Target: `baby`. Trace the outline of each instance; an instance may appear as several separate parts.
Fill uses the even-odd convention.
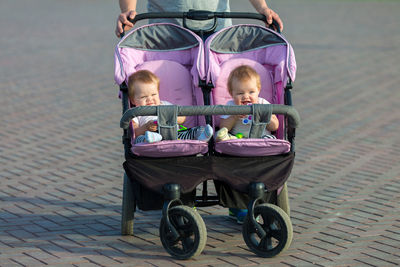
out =
[[[269,102],[259,96],[261,88],[260,76],[258,74],[254,69],[247,65],[243,65],[234,69],[230,74],[228,80],[228,90],[233,99],[233,100],[228,101],[226,105],[240,105],[263,104],[269,104]],[[252,121],[251,116],[247,115],[225,115],[221,116],[220,125],[219,123],[220,129],[216,135],[216,142],[221,141],[240,138],[248,138]],[[268,138],[275,139],[276,137],[270,133],[272,131],[276,131],[279,126],[279,122],[276,116],[272,114],[270,121],[267,125],[261,138]]]
[[[161,101],[159,95],[159,89],[160,79],[154,74],[147,70],[141,70],[134,73],[129,77],[128,84],[128,93],[129,99],[136,107],[145,106],[172,105],[169,101]],[[158,130],[157,123],[157,116],[139,116],[132,119],[132,123],[136,138],[134,143],[139,143],[143,142],[150,143],[161,141],[163,137],[156,131]],[[178,131],[178,139],[187,139],[198,140],[208,142],[213,134],[213,130],[211,126],[207,124],[206,126],[200,126],[191,128],[184,131]],[[178,116],[177,121],[178,124],[184,124],[186,117],[184,116]]]

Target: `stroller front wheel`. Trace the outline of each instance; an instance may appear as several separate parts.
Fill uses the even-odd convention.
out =
[[[254,216],[265,232],[267,234],[262,238],[258,235],[257,230],[251,222],[248,216],[245,218],[242,231],[243,237],[248,247],[256,254],[261,257],[269,258],[277,255],[286,250],[291,244],[293,233],[292,225],[289,217],[282,209],[275,205],[268,203],[259,205],[254,208]]]
[[[170,221],[177,231],[179,235],[178,238],[174,238],[168,227],[165,218],[161,219],[159,231],[160,231],[160,239],[165,250],[172,256],[178,259],[185,260],[200,255],[205,246],[207,237],[206,227],[203,220],[199,214],[191,208],[186,206],[180,205],[171,208],[168,213]]]

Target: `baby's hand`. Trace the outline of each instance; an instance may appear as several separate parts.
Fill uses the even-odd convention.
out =
[[[150,121],[146,123],[146,128],[148,131],[152,131],[153,132],[157,131],[157,125],[156,121]]]

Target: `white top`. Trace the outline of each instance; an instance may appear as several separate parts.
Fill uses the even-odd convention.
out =
[[[135,123],[139,125],[139,127],[145,124],[150,121],[155,121],[157,120],[157,116],[137,116],[132,119]],[[160,105],[173,105],[173,104],[167,101],[160,101]]]
[[[234,135],[241,133],[243,136],[243,138],[248,138],[252,122],[252,115],[248,115],[247,117],[238,120],[231,130],[230,133]],[[258,104],[270,104],[266,99],[259,97],[258,100]],[[270,135],[271,133],[265,128],[263,134],[261,135]],[[228,105],[235,105],[232,99],[225,104]],[[223,115],[219,118],[226,119],[230,117],[230,115]]]
[[[148,12],[186,12],[191,9],[198,10],[203,10],[215,12],[230,12],[229,0],[148,0]],[[187,20],[187,26],[191,28],[197,29],[201,29],[205,30],[209,28],[213,25],[213,20],[201,21]],[[221,29],[232,25],[232,19],[218,19],[216,31]],[[170,22],[175,24],[182,25],[182,19],[151,19],[150,23],[166,22]]]

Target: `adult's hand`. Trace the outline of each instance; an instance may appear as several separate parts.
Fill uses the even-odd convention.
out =
[[[130,11],[123,12],[119,15],[117,21],[116,26],[115,33],[119,38],[121,35],[121,34],[124,30],[126,31],[130,29],[135,25],[128,20],[130,19],[134,19],[134,18],[136,15],[137,14],[135,10],[128,10]]]
[[[273,20],[277,22],[279,26],[281,32],[283,29],[283,24],[278,14],[271,9],[267,7],[266,7],[259,11],[261,12],[258,13],[265,15],[267,19],[266,27],[267,25],[267,27],[271,25]],[[276,28],[275,30],[277,30]]]
[[[249,0],[250,2],[257,11],[259,13],[266,16],[267,19],[266,26],[267,27],[271,25],[274,19],[277,22],[281,31],[283,30],[283,24],[278,14],[268,7],[268,6],[265,0]]]

